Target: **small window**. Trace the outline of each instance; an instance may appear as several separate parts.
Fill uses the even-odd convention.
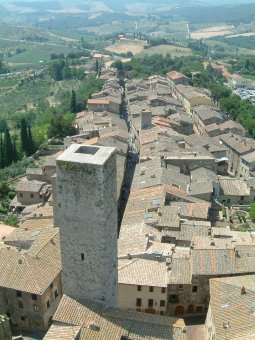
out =
[[[137,291],[141,291],[142,290],[142,286],[140,285],[137,286]]]
[[[22,309],[24,308],[23,303],[24,302],[20,301],[18,302],[18,306],[21,310]]]
[[[160,300],[160,307],[165,307],[165,300]]]
[[[81,259],[83,262],[85,258],[84,253],[81,253]]]
[[[54,288],[53,287],[53,283],[50,284],[50,289]]]
[[[54,292],[54,297],[57,298],[58,297],[58,293],[57,288]]]
[[[26,320],[25,316],[21,316],[21,320],[24,321]]]
[[[34,198],[34,194],[31,193],[30,196],[32,198]]]
[[[23,193],[19,193],[19,197],[23,198],[21,197],[23,197]]]
[[[181,283],[178,287],[178,290],[183,290],[183,285]]]
[[[32,300],[37,301],[37,295],[35,294],[31,294]]]
[[[142,299],[141,298],[137,298],[136,301],[136,305],[137,307],[141,307],[142,303]]]
[[[173,294],[169,296],[169,301],[171,302],[177,300],[177,295],[175,294]]]
[[[197,286],[193,286],[192,289],[193,294],[194,293],[197,292],[198,287]]]
[[[161,293],[166,293],[166,288],[161,288]]]
[[[35,312],[39,312],[39,308],[38,305],[34,305],[33,307]]]
[[[48,310],[49,307],[50,309],[50,301],[48,299],[46,305]]]
[[[154,287],[150,286],[149,288],[149,292],[153,292],[154,291]]]
[[[165,315],[164,311],[160,311],[160,315]]]
[[[148,307],[151,308],[153,307],[154,303],[153,299],[149,299],[148,302]]]
[[[243,201],[244,200],[244,196],[241,196],[241,200]]]
[[[18,297],[22,297],[22,292],[20,291],[16,291],[16,296]]]

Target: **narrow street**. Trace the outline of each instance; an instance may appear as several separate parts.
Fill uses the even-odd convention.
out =
[[[130,124],[128,113],[127,106],[125,99],[125,93],[123,89],[123,95],[121,107],[120,114],[121,119],[124,119],[127,125],[129,134],[130,136],[129,141],[127,158],[126,163],[126,167],[123,182],[122,190],[119,207],[118,218],[118,227],[120,231],[121,224],[122,220],[128,200],[129,196],[136,165],[138,161],[138,156],[134,149],[131,141],[131,137]]]

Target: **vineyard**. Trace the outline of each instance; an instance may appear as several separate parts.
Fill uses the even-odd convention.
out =
[[[192,54],[191,50],[188,48],[170,45],[160,45],[158,46],[154,46],[150,48],[144,50],[138,55],[141,56],[150,56],[156,54],[160,54],[164,56],[165,56],[170,53],[171,57],[176,57],[187,56]]]

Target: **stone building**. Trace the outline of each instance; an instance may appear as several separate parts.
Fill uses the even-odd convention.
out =
[[[32,329],[47,330],[51,324],[52,318],[60,301],[62,295],[61,272],[61,267],[59,249],[59,237],[57,228],[50,228],[50,231],[41,235],[36,233],[37,237],[34,236],[34,241],[29,248],[16,248],[12,246],[3,245],[0,250],[0,314],[6,314],[10,320],[12,327],[19,329]]]
[[[114,148],[94,146],[82,146],[78,144],[72,144],[57,160],[57,181],[54,200],[54,212],[56,225],[61,227],[60,233],[61,245],[63,290],[67,295],[79,301],[86,299],[93,301],[100,301],[109,306],[115,306],[117,299],[117,217],[116,182],[116,157]]]

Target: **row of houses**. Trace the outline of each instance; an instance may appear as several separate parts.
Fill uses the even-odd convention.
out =
[[[169,72],[165,79],[159,78],[153,90],[151,83],[153,77],[145,80],[129,81],[126,87],[126,98],[130,121],[133,146],[139,155],[139,163],[136,168],[129,198],[120,230],[119,245],[119,303],[121,307],[141,312],[171,315],[207,315],[206,328],[206,339],[243,339],[253,334],[254,315],[249,310],[248,296],[252,296],[254,289],[254,258],[255,252],[254,233],[234,231],[229,226],[219,227],[214,221],[222,219],[221,205],[248,205],[255,201],[253,172],[254,152],[253,148],[254,142],[240,124],[227,119],[214,105],[207,91],[189,86],[188,78],[178,72]],[[157,113],[151,104],[149,91],[159,92],[162,97],[172,103],[171,111],[162,100],[156,102]],[[229,294],[228,289],[235,291],[236,297]],[[232,320],[240,317],[237,323]]]

